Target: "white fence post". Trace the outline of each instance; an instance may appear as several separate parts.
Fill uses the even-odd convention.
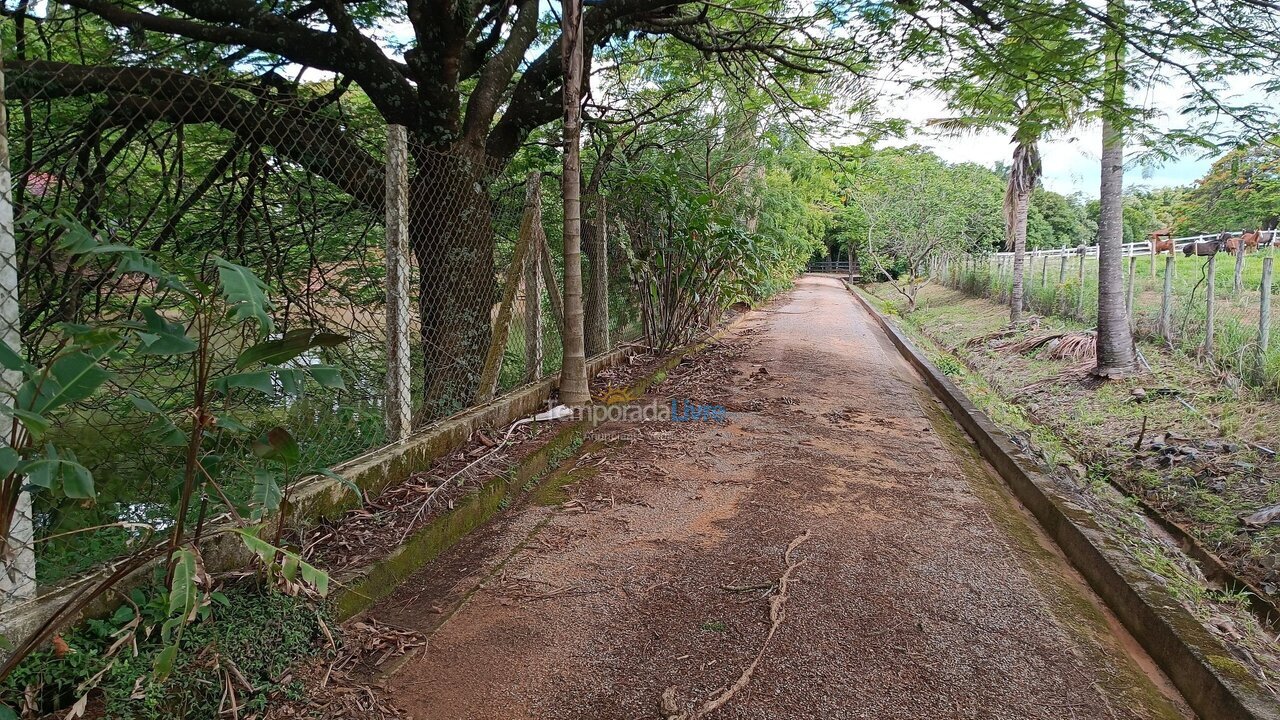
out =
[[[19,296],[13,198],[13,183],[9,161],[3,67],[0,67],[0,340],[21,354]],[[19,496],[7,539],[1,537],[0,554],[0,617],[6,615],[3,611],[15,604],[32,599],[36,594],[36,570],[32,506],[30,494],[23,491]],[[0,391],[14,392],[22,378],[16,371],[0,372]],[[13,421],[9,415],[0,414],[0,437],[6,445],[10,441]],[[0,621],[0,635],[6,634],[7,628]]]
[[[1078,261],[1078,270],[1077,307],[1076,314],[1078,318],[1083,318],[1084,312],[1084,300],[1085,296],[1084,283],[1085,274],[1084,271],[1085,259],[1087,252],[1086,246],[1082,245],[1078,247],[1079,260]]]
[[[398,125],[388,125],[385,201],[386,260],[387,266],[386,327],[387,361],[386,398],[384,410],[388,442],[395,442],[406,438],[412,430],[410,383],[410,333],[409,288],[410,272],[407,219],[408,201],[408,144],[406,127]]]

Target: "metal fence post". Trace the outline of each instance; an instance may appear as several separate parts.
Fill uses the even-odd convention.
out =
[[[13,184],[9,161],[3,67],[0,65],[0,340],[21,354],[21,338],[19,330],[19,294],[13,199],[12,194]],[[8,537],[0,539],[8,545],[7,552],[1,553],[3,570],[0,574],[0,612],[11,605],[36,597],[36,584],[33,516],[30,493],[22,492],[19,496]],[[16,371],[0,372],[0,391],[14,392],[22,379]],[[0,414],[0,437],[9,438],[13,421],[9,415]],[[0,622],[0,635],[5,633],[5,627]]]
[[[412,430],[410,384],[410,337],[409,286],[410,273],[407,222],[408,200],[408,144],[406,127],[398,125],[387,125],[387,160],[385,213],[387,279],[386,316],[387,376],[384,412],[388,441],[394,442],[406,438]]]
[[[1260,290],[1259,327],[1259,356],[1260,362],[1265,356],[1269,347],[1269,329],[1271,309],[1271,289],[1274,257],[1264,257]]]
[[[1215,267],[1216,254],[1208,257],[1206,275],[1206,325],[1204,347],[1204,353],[1207,358],[1212,359],[1213,355],[1215,312],[1214,302],[1215,298],[1215,282],[1216,278]]]
[[[1175,261],[1172,254],[1166,258],[1163,288],[1160,327],[1162,336],[1167,343],[1172,344],[1173,337],[1172,324],[1172,284]]]

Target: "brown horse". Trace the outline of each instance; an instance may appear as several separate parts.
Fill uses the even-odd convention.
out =
[[[1185,256],[1211,256],[1216,254],[1226,248],[1233,239],[1229,233],[1224,231],[1211,241],[1203,241],[1189,244],[1183,247],[1183,252]]]
[[[1246,251],[1253,250],[1255,251],[1259,249],[1261,242],[1261,229],[1256,229],[1252,231],[1242,231],[1240,238],[1243,241]]]
[[[1237,237],[1231,237],[1225,241],[1225,251],[1234,255],[1237,251],[1242,246],[1247,254],[1250,250],[1257,251],[1260,237],[1260,232],[1256,231],[1252,233],[1243,233]]]
[[[1174,247],[1171,228],[1161,228],[1149,234],[1151,249],[1152,254],[1158,255],[1166,251],[1172,254]]]

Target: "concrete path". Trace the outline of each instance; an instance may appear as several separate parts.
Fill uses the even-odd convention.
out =
[[[1171,690],[978,459],[970,444],[872,322],[833,278],[806,277],[782,301],[750,314],[716,350],[676,371],[650,394],[727,406],[730,422],[609,424],[598,431],[611,445],[583,460],[599,472],[565,488],[567,502],[514,508],[475,539],[428,567],[371,612],[381,620],[431,632],[430,648],[407,664],[390,682],[395,702],[415,719],[628,718],[692,717],[724,698],[710,718],[1082,719],[1187,717]],[[771,601],[787,593],[771,640]]]

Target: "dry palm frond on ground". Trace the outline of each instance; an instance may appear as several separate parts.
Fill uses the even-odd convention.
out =
[[[1047,358],[1080,361],[1091,360],[1096,357],[1096,332],[1090,331],[1052,333],[1032,337],[1001,346],[1004,351],[1016,354],[1028,354],[1043,347],[1047,347]]]

